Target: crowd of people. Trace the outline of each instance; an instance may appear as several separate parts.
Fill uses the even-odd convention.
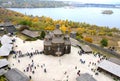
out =
[[[36,61],[31,57],[35,57],[33,56],[36,55],[43,54],[45,52],[37,50],[33,50],[32,46],[31,49],[32,50],[34,51],[32,52],[22,53],[22,51],[18,50],[20,51],[16,51],[15,49],[15,53],[13,58],[16,59],[17,59],[18,63],[20,64],[22,60],[20,59],[23,57],[29,57],[30,59],[30,63],[28,63],[26,67],[23,68],[23,72],[26,73],[28,73],[29,78],[31,79],[34,77],[32,75],[36,74],[37,69],[43,69],[41,70],[45,73],[48,73],[49,72],[48,67],[46,67],[47,64],[42,63],[44,64],[36,64]],[[85,66],[91,69],[91,71],[95,73],[95,75],[98,75],[99,73],[96,68],[92,68],[95,66],[96,67],[98,63],[101,63],[99,62],[105,59],[107,59],[107,57],[102,55],[103,54],[97,53],[95,53],[93,52],[94,57],[98,58],[98,60],[93,62],[91,61],[89,61],[89,62],[84,59],[85,58],[81,58],[84,53],[80,51],[78,51],[78,53],[80,56],[80,60],[79,60],[81,64],[85,64],[84,65],[88,64],[88,66]],[[82,68],[81,70],[77,65],[75,66],[74,66],[76,71],[76,75],[80,76],[82,72]],[[70,75],[68,71],[67,71],[63,72],[63,73],[66,79],[65,80],[65,81],[69,81]],[[63,62],[62,59],[59,59],[58,62],[60,66],[64,63]],[[53,81],[59,81],[55,78],[53,78]],[[17,48],[20,46],[15,45],[15,48]],[[22,42],[25,43],[25,41]],[[14,63],[13,66],[15,65]],[[63,80],[58,80],[61,81]],[[89,55],[91,55],[90,53]],[[32,74],[29,74],[30,73]]]
[[[13,58],[17,58],[18,57],[19,58],[27,56],[29,56],[29,58],[33,57],[33,55],[43,54],[43,51],[34,50],[36,51],[32,52],[28,52],[24,54],[20,51],[17,51],[13,54],[15,54]]]

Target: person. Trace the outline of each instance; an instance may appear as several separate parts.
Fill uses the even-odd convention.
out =
[[[31,76],[28,77],[31,79]]]
[[[75,66],[75,69],[77,69],[77,66]]]
[[[20,60],[18,60],[18,63],[20,63]]]
[[[66,75],[67,74],[66,70],[64,74]]]
[[[81,76],[80,75],[80,70],[78,70],[77,75]]]
[[[32,71],[33,74],[36,72]]]
[[[44,70],[45,74],[47,72],[45,68]]]

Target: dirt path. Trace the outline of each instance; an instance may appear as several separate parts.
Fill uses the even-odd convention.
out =
[[[118,45],[120,48],[120,41],[118,41]]]

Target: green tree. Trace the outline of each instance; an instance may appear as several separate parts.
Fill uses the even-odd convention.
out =
[[[44,39],[45,35],[46,35],[44,31],[42,31],[40,37],[42,39]]]
[[[100,41],[101,45],[101,46],[105,47],[103,46],[108,46],[108,40],[104,38]]]
[[[23,20],[22,22],[21,20],[19,24],[24,25],[31,26],[32,24],[32,22],[27,20]]]

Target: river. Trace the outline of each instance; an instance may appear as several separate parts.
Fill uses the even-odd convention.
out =
[[[115,27],[120,29],[120,9],[118,8],[102,8],[88,7],[84,7],[70,8],[66,8],[62,7],[64,8],[8,8],[8,9],[22,13],[27,15],[40,16],[45,16],[50,17],[56,20],[60,19],[63,20],[67,20],[65,19],[71,20],[77,22],[85,22],[90,24],[94,24],[100,26],[106,26],[111,27],[109,28]],[[101,14],[103,10],[112,10],[114,13],[110,15],[105,14]]]

